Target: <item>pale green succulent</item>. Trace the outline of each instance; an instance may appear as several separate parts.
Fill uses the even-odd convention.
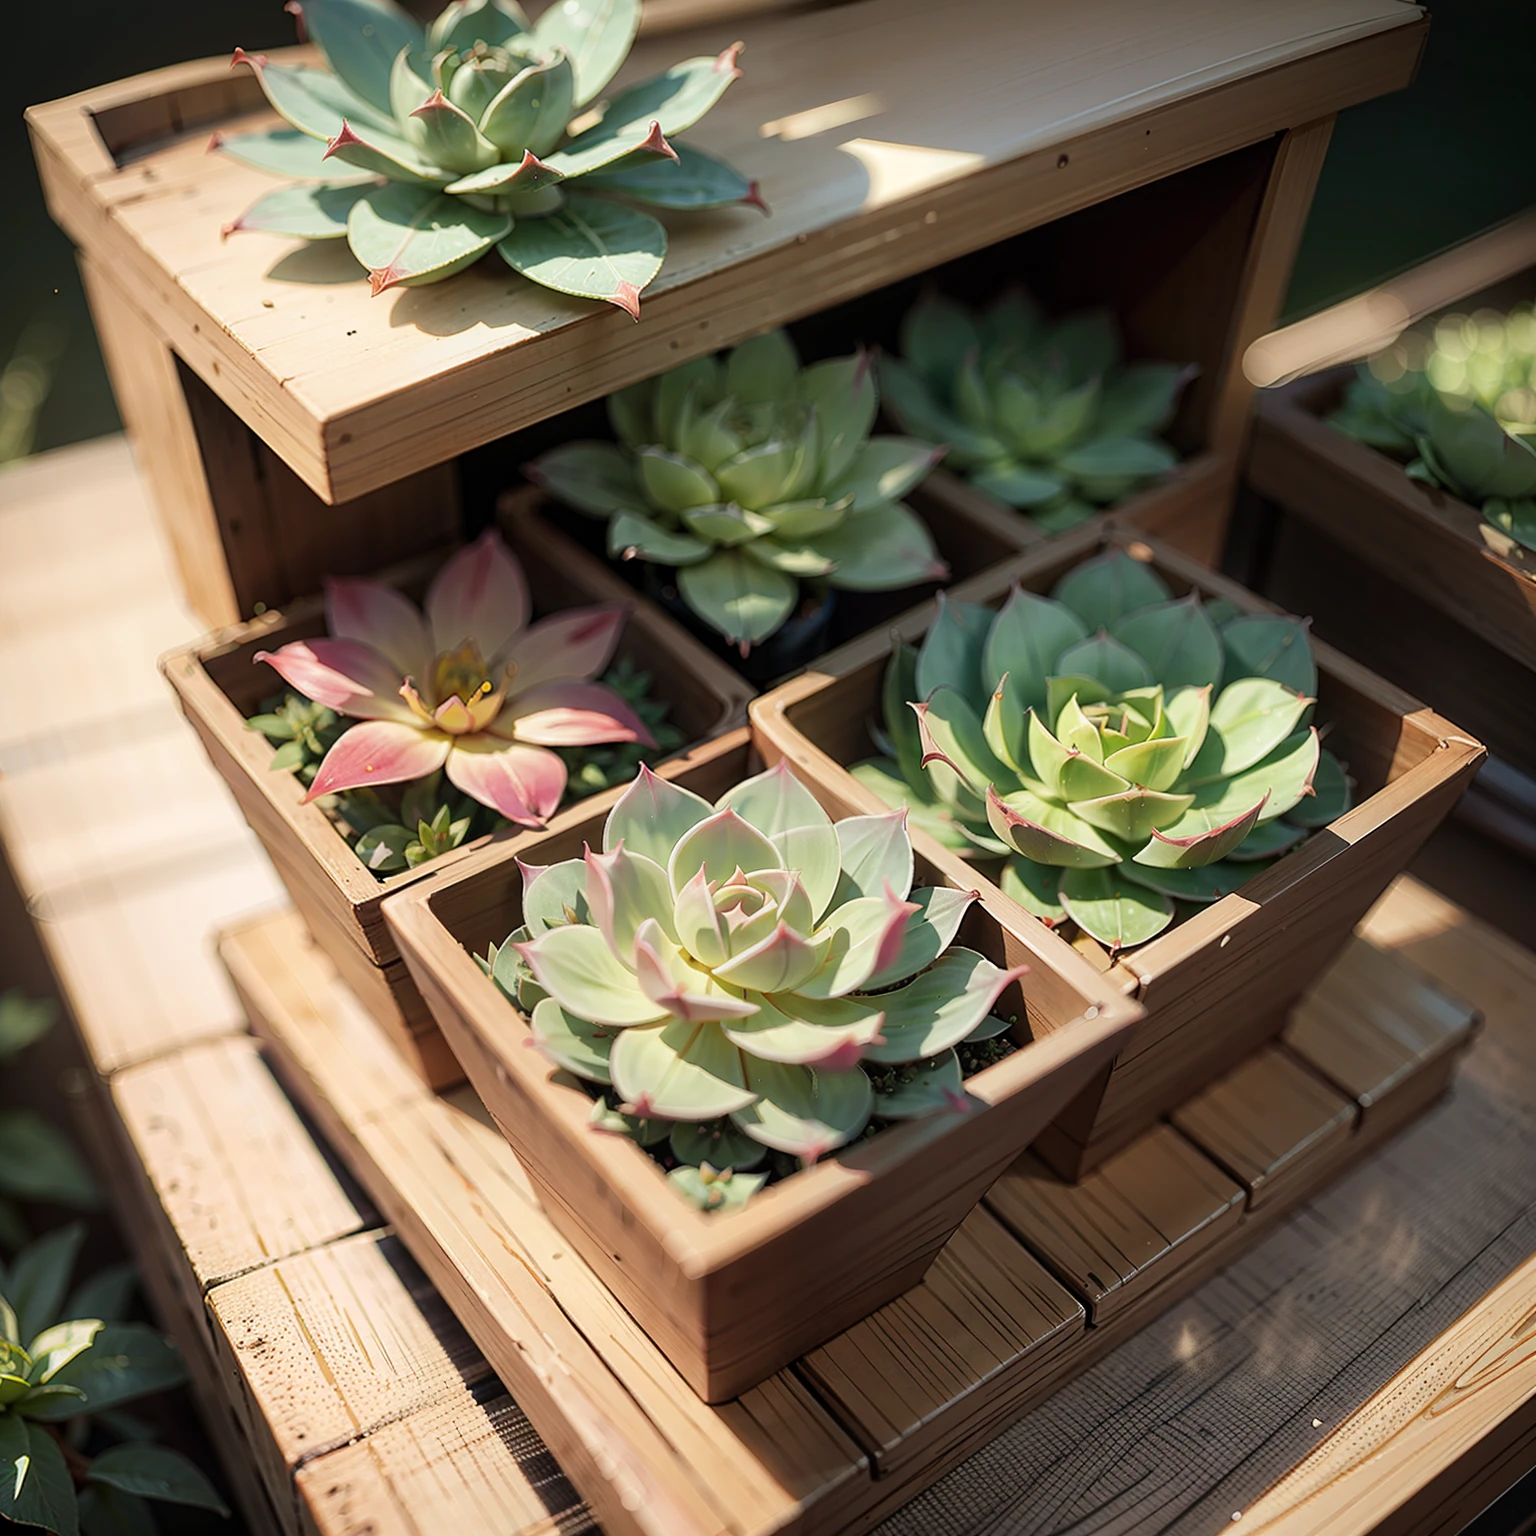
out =
[[[1482,511],[1489,522],[1527,548],[1536,549],[1536,307],[1524,304],[1503,317],[1491,312],[1444,316],[1427,331],[1406,332],[1393,346],[1359,367],[1341,405],[1327,417],[1331,425],[1352,438],[1405,461],[1405,472],[1412,478],[1443,489]]]
[[[871,435],[879,394],[864,354],[801,366],[793,344],[781,330],[751,339],[721,358],[703,358],[609,397],[608,411],[620,444],[586,441],[562,445],[528,467],[529,476],[567,506],[607,520],[609,554],[677,568],[678,591],[691,609],[745,654],[782,626],[797,606],[801,585],[883,591],[947,577],[926,525],[900,500],[924,478],[945,451],[930,441]]]
[[[668,1149],[685,1168],[672,1176],[679,1193],[707,1209],[741,1204],[762,1180],[744,1174],[775,1151],[810,1162],[861,1135],[869,1124],[968,1109],[957,1045],[997,1035],[1006,1026],[988,1016],[1018,975],[952,942],[976,894],[934,886],[913,889],[914,861],[904,811],[833,821],[783,763],[731,789],[716,805],[643,769],[606,821],[601,852],[544,867],[524,867],[523,926],[493,955],[489,970],[503,990],[530,1014],[533,1040],[557,1065],[608,1092],[593,1108],[594,1126]],[[870,1078],[897,1064],[909,1064],[878,1086]]]
[[[561,293],[610,301],[638,317],[639,294],[661,268],[667,241],[663,225],[632,203],[684,210],[760,202],[755,186],[719,160],[668,140],[698,122],[738,75],[736,46],[717,56],[694,58],[606,98],[602,95],[627,55],[639,24],[641,0],[557,0],[531,25],[515,0],[453,0],[426,31],[392,0],[291,0],[328,69],[286,66],[236,50],[235,62],[249,65],[288,128],[215,140],[224,152],[259,169],[308,181],[264,196],[228,227],[320,240],[345,238],[369,274],[373,291],[438,282],[464,269],[494,248],[510,268]]]
[[[1024,293],[1014,291],[980,314],[936,293],[920,302],[903,318],[900,357],[882,359],[881,376],[887,407],[907,431],[950,444],[948,464],[984,491],[1026,512],[1048,532],[1068,528],[1165,477],[1179,461],[1176,452],[1157,435],[1169,424],[1180,392],[1194,370],[1162,362],[1122,364],[1119,331],[1107,312],[1091,311],[1048,322]]]
[[[1049,924],[1071,921],[1114,951],[1146,942],[1174,921],[1176,901],[1208,903],[1238,888],[1270,860],[1348,808],[1348,780],[1309,724],[1317,678],[1304,624],[1290,618],[1225,611],[1192,595],[1176,600],[1151,568],[1116,548],[1069,571],[1049,599],[1016,587],[1001,611],[940,599],[940,613],[919,650],[898,646],[885,679],[883,705],[887,757],[854,766],[854,775],[888,802],[910,805],[914,825],[970,858],[1005,858],[1003,890]]]

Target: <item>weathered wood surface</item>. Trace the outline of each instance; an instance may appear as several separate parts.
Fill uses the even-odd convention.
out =
[[[887,1526],[890,1536],[1133,1527],[1142,1519],[1204,1536],[1258,1498],[1470,1308],[1477,1327],[1497,1317],[1483,1299],[1536,1250],[1536,1047],[1527,1030],[1536,961],[1409,881],[1372,914],[1370,935],[1481,1007],[1489,1021],[1448,1100],[1378,1156],[1276,1229],[1259,1247],[1080,1378]],[[65,818],[86,838],[119,838],[146,805],[106,794],[55,810],[48,826],[10,814],[21,781],[87,751],[94,736],[184,731],[167,699],[157,705],[150,658],[194,627],[175,607],[123,446],[108,442],[7,471],[0,489],[0,826],[20,864],[32,837],[53,837]],[[372,1425],[358,1397],[359,1438],[286,1468],[287,1500],[256,1529],[398,1536],[445,1528],[471,1535],[582,1530],[588,1517],[498,1386],[443,1376],[439,1397]],[[131,864],[98,884],[84,878],[27,896],[116,941],[102,979],[83,936],[72,950],[58,941],[64,918],[43,930],[107,1081],[121,1063],[224,1056],[189,1044],[238,1034],[238,1009],[212,958],[211,930],[245,918],[276,888],[249,877],[199,901],[201,872],[224,861],[167,821],[157,864]],[[209,1339],[229,1340],[208,1301],[235,1277],[216,1275],[197,1315],[185,1303],[195,1223],[162,1242],[165,1207],[150,1199],[146,1150],[113,1113],[94,1122],[114,1139],[106,1165],[137,1213],[129,1230],[154,1235],[142,1252],[149,1291],[186,1346],[208,1420],[236,1474],[275,1467],[276,1446],[293,1444],[293,1396],[274,1389],[248,1353],[218,1365]],[[1532,1382],[1530,1360],[1514,1356],[1498,1390],[1474,1393],[1457,1407],[1454,1434],[1415,1448],[1414,1467],[1429,1469],[1437,1508],[1497,1492],[1529,1463],[1516,1399]],[[353,1234],[254,1262],[255,1276],[318,1252],[384,1241],[363,1197],[331,1167],[302,1187],[287,1185],[293,1224],[318,1205],[350,1199],[361,1220]],[[158,1006],[112,1022],[132,985],[109,991],[110,967],[133,953],[175,978]],[[370,1291],[389,1312],[366,1330],[410,1330],[408,1307],[423,1307],[407,1282]],[[61,656],[71,658],[72,696],[20,688]],[[256,1188],[226,1193],[259,1209],[273,1197],[261,1157],[235,1160]],[[382,1053],[354,1066],[360,1095],[374,1072],[416,1091],[400,1064]],[[285,1145],[314,1145],[312,1131],[290,1108],[273,1134]],[[173,918],[139,902],[152,891],[177,895]],[[240,1141],[239,1102],[212,1118]],[[1360,1530],[1358,1506],[1349,1520],[1317,1521],[1322,1532]],[[167,951],[167,921],[186,936],[183,951]],[[251,1511],[274,1502],[245,1479]],[[1382,1490],[1366,1507],[1373,1520],[1394,1493]]]
[[[1182,0],[1152,12],[1130,0],[1093,0],[1093,16],[1041,0],[973,0],[958,27],[935,29],[927,0],[865,0],[865,4],[751,19],[738,34],[713,24],[688,37],[642,41],[621,79],[638,78],[688,52],[716,52],[739,34],[747,39],[746,76],[711,115],[699,141],[761,180],[773,217],[746,208],[673,223],[668,265],[647,296],[644,323],[516,281],[489,263],[448,284],[372,298],[360,280],[314,288],[295,278],[349,275],[346,252],[301,252],[294,243],[248,236],[221,242],[218,232],[273,182],[204,149],[209,129],[243,119],[261,105],[253,84],[215,61],[184,65],[34,109],[30,121],[50,208],[77,243],[138,300],[152,329],[319,494],[343,502],[549,415],[553,399],[571,406],[771,324],[822,308],[1187,167],[1330,116],[1343,107],[1408,83],[1426,28],[1421,8],[1386,0],[1303,0],[1234,10],[1222,0]],[[1245,307],[1246,340],[1272,320]],[[1276,275],[1253,272],[1254,293],[1275,289]],[[1233,401],[1246,397],[1247,384],[1232,377]]]

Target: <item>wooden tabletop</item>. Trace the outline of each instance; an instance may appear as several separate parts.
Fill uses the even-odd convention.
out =
[[[204,1416],[255,1530],[328,1536],[581,1532],[591,1521],[575,1493],[438,1295],[272,1078],[213,954],[213,931],[281,903],[280,888],[152,668],[153,656],[191,633],[124,444],[111,438],[0,473],[0,827],[102,1083],[91,1130],[132,1216],[148,1290],[185,1349]],[[1530,1028],[1536,959],[1412,881],[1402,881],[1371,917],[1370,937],[1481,1006],[1488,1022],[1447,1102],[885,1524],[886,1536],[968,1536],[1132,1529],[1284,1533],[1453,1530],[1536,1461],[1536,1041]]]
[[[668,264],[647,293],[639,326],[610,307],[563,298],[487,262],[451,282],[373,298],[348,252],[250,234],[223,241],[219,232],[275,181],[206,150],[210,129],[255,128],[267,120],[253,82],[218,59],[176,67],[35,108],[28,116],[52,213],[100,268],[110,271],[177,353],[325,499],[344,501],[690,357],[925,269],[1128,189],[1407,84],[1423,41],[1422,7],[1397,0],[1088,0],[972,0],[937,11],[929,0],[866,0],[812,11],[758,15],[640,42],[622,80],[745,39],[744,75],[692,137],[759,181],[773,216],[745,208],[672,219]]]

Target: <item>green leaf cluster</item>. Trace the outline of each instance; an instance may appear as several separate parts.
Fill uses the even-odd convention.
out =
[[[1049,925],[1069,922],[1115,951],[1142,944],[1170,926],[1180,906],[1217,901],[1349,806],[1350,780],[1310,724],[1317,678],[1305,624],[1290,618],[1239,612],[1174,594],[1150,567],[1116,547],[1068,571],[1048,598],[1016,587],[1001,610],[946,600],[920,648],[898,645],[887,668],[882,696],[884,756],[855,766],[854,775],[889,804],[909,806],[912,823],[969,859],[1004,859],[1002,889]]]
[[[936,293],[924,298],[903,318],[900,357],[883,358],[880,373],[888,409],[909,433],[950,444],[947,464],[982,490],[1025,512],[1047,532],[1068,528],[1167,476],[1179,458],[1161,436],[1194,369],[1163,362],[1124,363],[1118,327],[1106,311],[1091,311],[1048,320],[1025,292],[1014,290],[980,313]]]
[[[228,1513],[213,1486],[195,1465],[171,1449],[146,1443],[135,1421],[120,1409],[139,1398],[180,1384],[184,1378],[180,1360],[170,1343],[144,1324],[121,1320],[132,1295],[132,1272],[124,1266],[100,1273],[70,1291],[69,1281],[84,1235],[84,1226],[76,1222],[46,1235],[22,1250],[8,1266],[0,1266],[0,1519],[66,1536],[101,1536],[124,1530],[153,1533],[156,1524],[145,1501],[152,1499]],[[127,1437],[90,1457],[83,1452],[98,1436],[91,1423]]]
[[[698,360],[617,393],[606,404],[618,442],[576,441],[559,446],[528,467],[530,476],[566,506],[606,521],[609,554],[675,568],[680,595],[693,611],[745,654],[780,628],[798,606],[802,586],[884,591],[942,578],[946,573],[926,524],[901,500],[926,477],[944,451],[931,441],[872,435],[880,398],[868,357],[863,354],[803,365],[789,336],[775,329],[724,354]]]
[[[1491,526],[1523,546],[1536,551],[1536,305],[1524,304],[1503,315],[1490,311],[1442,316],[1432,326],[1406,332],[1389,348],[1361,365],[1328,422],[1346,435],[1403,461],[1409,477],[1445,490],[1481,510]]]
[[[345,239],[370,276],[373,291],[442,282],[495,249],[506,264],[529,280],[562,293],[616,303],[638,318],[639,294],[659,272],[668,244],[664,225],[637,205],[700,210],[759,200],[754,186],[721,160],[669,141],[704,117],[738,75],[735,50],[683,60],[660,75],[610,93],[609,84],[628,55],[640,21],[641,0],[558,0],[531,24],[515,0],[453,0],[426,30],[393,0],[303,0],[303,23],[328,68],[279,65],[237,50],[235,62],[250,65],[286,128],[223,138],[222,151],[260,170],[306,180],[263,196],[229,227],[315,240]]]

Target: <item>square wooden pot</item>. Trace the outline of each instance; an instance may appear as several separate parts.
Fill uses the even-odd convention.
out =
[[[1244,887],[1118,959],[1084,935],[1076,946],[1118,988],[1147,1009],[1115,1060],[1052,1125],[1037,1147],[1057,1171],[1075,1179],[1279,1032],[1291,1007],[1345,943],[1355,926],[1454,805],[1485,754],[1481,745],[1392,685],[1324,645],[1315,645],[1319,677],[1318,720],[1357,782],[1357,804]],[[753,702],[750,714],[771,758],[787,757],[798,771],[869,812],[882,804],[847,772],[847,766],[875,753],[868,726],[879,714],[879,690],[892,646],[889,637],[842,648],[812,671]],[[1062,575],[1103,546],[1104,531],[1086,524],[1003,572],[953,589],[953,597],[1000,606],[1015,579],[1029,590],[1048,591]],[[1113,539],[1153,565],[1177,595],[1195,590],[1258,613],[1273,606],[1167,547],[1125,529]],[[914,841],[951,880],[966,880],[1007,902],[971,864],[914,831]],[[935,607],[903,620],[898,633],[914,644],[928,631]],[[1009,902],[1015,925],[1037,921]]]
[[[1038,924],[1018,925],[1010,906],[988,891],[969,913],[958,938],[1003,965],[1029,964],[1031,972],[1006,992],[996,1012],[1019,1017],[1011,1035],[1020,1049],[966,1081],[986,1110],[905,1123],[845,1149],[759,1193],[742,1211],[723,1216],[702,1213],[680,1199],[657,1164],[636,1143],[592,1130],[587,1093],[534,1049],[528,1022],[481,970],[475,959],[521,924],[521,876],[508,846],[390,898],[384,912],[408,965],[476,1089],[534,1181],[550,1217],[702,1398],[713,1403],[734,1397],[914,1285],[950,1235],[1024,1146],[1110,1059],[1141,1011],[1067,945]],[[743,730],[715,740],[661,769],[666,776],[712,800],[761,766],[751,734]],[[599,844],[605,811],[593,806],[590,816],[545,836],[524,855],[542,864],[579,856],[584,843]],[[834,787],[807,780],[831,816],[841,817],[859,810]],[[918,883],[949,883],[951,876],[919,853]]]
[[[256,652],[325,633],[322,600],[308,597],[280,611],[215,633],[163,658],[160,665],[215,765],[229,785],[315,938],[365,1005],[425,1079],[435,1087],[450,1086],[464,1076],[409,975],[379,910],[387,895],[477,858],[488,848],[506,849],[509,857],[537,833],[508,828],[412,869],[380,877],[367,869],[321,807],[303,803],[304,787],[293,773],[271,770],[272,745],[243,722],[283,685],[271,669],[253,663]],[[665,615],[535,512],[530,497],[522,497],[503,513],[503,531],[526,572],[536,615],[601,602],[624,601],[633,605],[616,653],[651,673],[654,691],[671,705],[669,718],[692,743],[740,724],[751,689]],[[442,557],[432,555],[393,569],[386,577],[418,599]],[[556,828],[585,819],[623,793],[620,788],[565,806],[550,823]]]

